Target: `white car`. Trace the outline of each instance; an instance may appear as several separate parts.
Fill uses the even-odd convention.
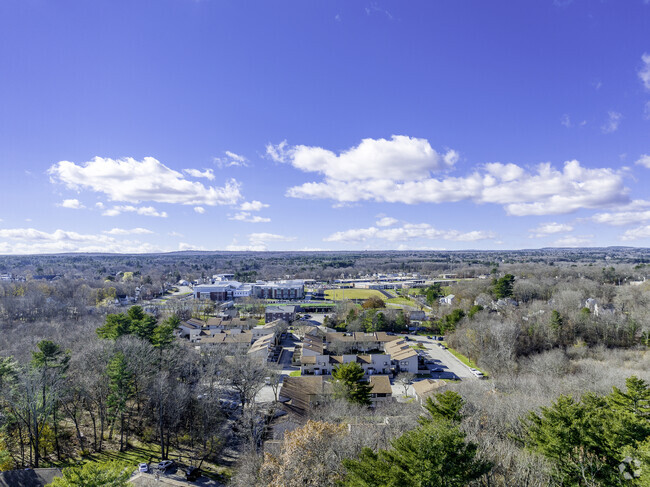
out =
[[[162,471],[165,471],[174,465],[174,461],[170,460],[165,460],[158,463],[158,469]]]
[[[484,376],[484,374],[480,371],[474,368],[470,368],[470,370],[475,376],[479,378],[483,378]]]
[[[139,464],[138,465],[138,471],[141,472],[149,472],[149,465],[146,463],[141,463]]]

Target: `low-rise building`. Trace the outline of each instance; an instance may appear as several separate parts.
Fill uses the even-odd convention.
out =
[[[267,306],[265,312],[265,322],[270,323],[277,320],[283,320],[289,323],[293,322],[296,317],[296,311],[297,307],[292,305],[282,305],[280,306]]]
[[[422,405],[426,400],[426,398],[431,396],[435,393],[439,391],[439,389],[446,386],[446,382],[441,380],[427,379],[423,379],[425,380],[414,382],[412,385],[415,395],[417,401]]]
[[[280,392],[280,399],[286,409],[291,412],[301,415],[306,414],[311,408],[316,407],[323,402],[326,397],[333,395],[333,390],[332,383],[326,377],[320,376],[304,376],[299,377],[286,377],[283,382]],[[380,403],[392,400],[392,389],[390,386],[390,379],[386,376],[370,376],[370,382],[372,389],[370,394],[373,407]]]
[[[338,355],[330,355],[326,354],[316,355],[306,355],[303,353],[301,360],[301,375],[331,375],[333,370],[340,365],[355,362],[359,364],[364,370],[366,376],[379,375],[391,374],[391,359],[390,355],[383,354],[361,355],[352,354]]]
[[[405,340],[400,339],[398,340],[387,343],[385,347],[385,352],[391,356],[392,362],[396,372],[407,372],[417,374],[419,369],[418,359],[419,357],[417,351],[412,348]]]

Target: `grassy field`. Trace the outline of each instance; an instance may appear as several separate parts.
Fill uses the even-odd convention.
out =
[[[352,289],[331,289],[325,291],[325,295],[327,299],[338,301],[346,299],[367,299],[373,296],[386,300],[386,296],[377,290],[369,289]]]
[[[404,297],[397,297],[395,298],[391,298],[386,300],[387,303],[402,305],[410,306],[415,308],[419,308],[419,303]]]

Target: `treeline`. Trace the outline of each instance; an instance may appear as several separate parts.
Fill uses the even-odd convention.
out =
[[[18,361],[9,356],[0,357],[0,469],[37,467],[106,450],[123,450],[134,444],[157,444],[160,458],[168,458],[172,449],[197,465],[205,460],[214,461],[225,444],[259,445],[263,431],[257,420],[267,417],[252,400],[268,378],[278,374],[235,350],[209,350],[200,354],[183,342],[174,339],[173,332],[178,323],[176,316],[160,321],[135,306],[126,313],[108,315],[103,325],[79,347],[67,348],[50,340],[41,340],[32,350],[28,359]]]

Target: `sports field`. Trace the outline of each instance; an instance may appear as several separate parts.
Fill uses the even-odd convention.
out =
[[[386,300],[386,296],[377,290],[369,289],[331,289],[324,292],[327,299],[338,301],[352,299],[367,299],[373,296]]]

